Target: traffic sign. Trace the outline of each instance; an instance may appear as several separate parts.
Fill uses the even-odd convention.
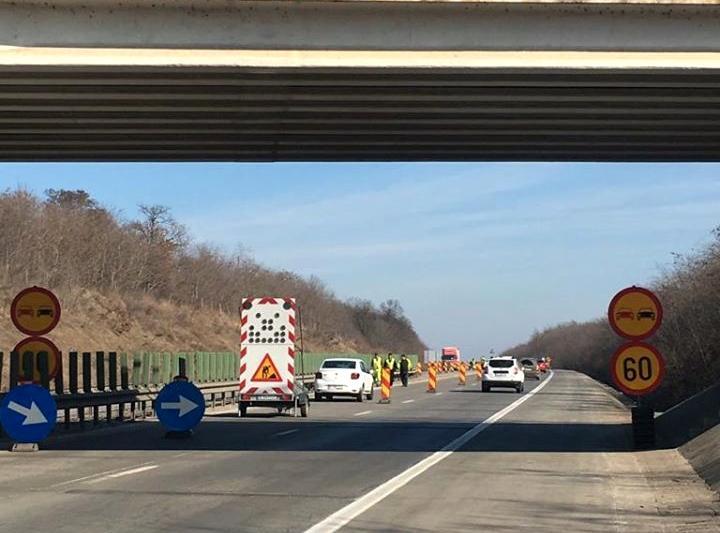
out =
[[[661,325],[663,316],[663,309],[657,296],[647,289],[633,286],[622,290],[613,297],[608,309],[608,320],[613,330],[619,335],[630,340],[643,340],[653,335]]]
[[[35,383],[39,383],[41,378],[38,360],[38,354],[45,351],[48,355],[48,375],[49,379],[54,379],[61,366],[61,355],[59,350],[55,344],[47,338],[41,337],[28,337],[17,344],[13,351],[19,353],[21,364],[20,373],[19,377],[20,381],[31,381]],[[24,355],[29,352],[33,354],[33,376],[25,376],[22,363]]]
[[[193,384],[187,381],[173,381],[165,386],[157,396],[155,408],[158,418],[165,427],[172,431],[188,431],[199,424],[204,414],[205,408],[205,401],[202,392]]]
[[[56,327],[60,319],[61,313],[61,307],[58,299],[50,290],[39,287],[31,287],[23,290],[13,299],[11,306],[11,319],[16,328],[23,333],[34,336],[46,334]]]
[[[253,373],[252,381],[265,382],[281,382],[282,380],[276,366],[272,360],[269,353],[267,353],[262,360],[254,374]]]
[[[655,390],[660,384],[665,373],[665,363],[664,359],[657,349],[645,342],[632,342],[623,345],[616,351],[611,360],[611,374],[616,385],[625,393],[638,396],[647,394]]]
[[[45,439],[52,431],[56,422],[57,414],[57,408],[54,400],[47,389],[35,384],[25,384],[11,389],[5,396],[0,404],[0,421],[6,433],[14,440],[21,443],[37,443]]]

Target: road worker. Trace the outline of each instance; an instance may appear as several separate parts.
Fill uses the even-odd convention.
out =
[[[399,364],[399,372],[403,387],[407,387],[408,383],[409,373],[412,367],[412,363],[405,354],[402,354]]]
[[[371,363],[374,381],[376,386],[379,386],[381,382],[381,376],[383,365],[382,359],[376,351],[372,359]]]
[[[397,363],[395,358],[392,353],[388,353],[388,354],[385,360],[385,365],[390,371],[390,385],[392,386],[394,382],[394,373],[396,369]]]

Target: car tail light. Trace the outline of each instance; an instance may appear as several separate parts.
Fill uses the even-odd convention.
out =
[[[352,373],[351,375],[351,379],[356,380],[354,379],[359,379],[360,375],[359,373]]]
[[[322,373],[320,372],[316,372],[315,374],[315,378],[322,379]]]
[[[515,366],[513,369],[513,374],[518,374],[518,370]]]

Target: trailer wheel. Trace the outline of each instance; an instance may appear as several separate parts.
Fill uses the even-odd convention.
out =
[[[309,407],[309,402],[306,402],[300,405],[300,411],[301,417],[305,417],[304,418],[308,417]]]

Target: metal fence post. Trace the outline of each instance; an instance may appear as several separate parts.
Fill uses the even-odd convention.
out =
[[[12,351],[10,359],[10,379],[8,387],[10,389],[14,388],[18,385],[20,360],[18,352]]]

